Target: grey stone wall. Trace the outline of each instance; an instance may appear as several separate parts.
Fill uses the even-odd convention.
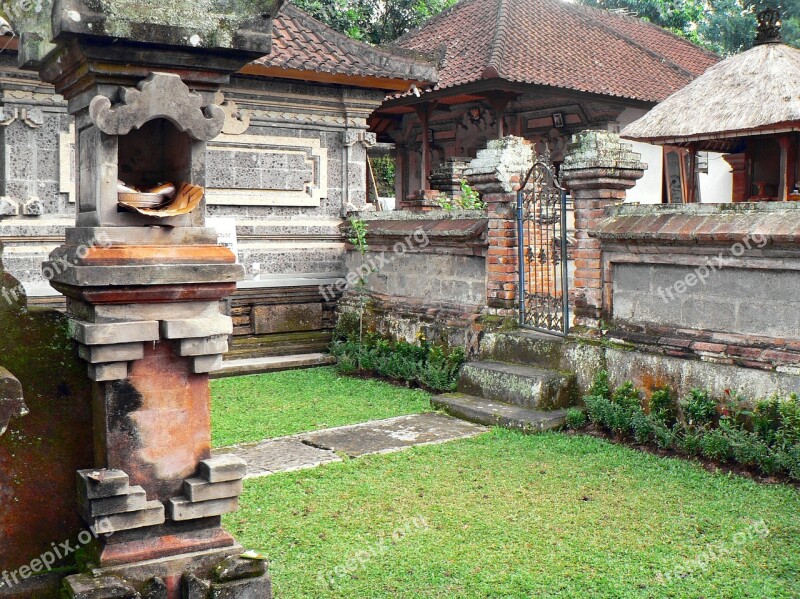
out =
[[[486,292],[485,257],[438,254],[416,253],[393,257],[392,262],[369,276],[367,288],[370,292],[391,296],[396,299],[418,300],[427,304],[442,304],[485,305]],[[357,272],[362,262],[362,256],[356,252],[348,252],[346,260],[347,272]],[[365,263],[376,262],[379,254],[369,251],[364,258]]]
[[[680,328],[786,338],[800,338],[800,271],[759,269],[729,268],[709,272],[703,283],[698,274],[699,267],[675,265],[616,264],[614,268],[613,285],[613,318],[630,322],[673,326]],[[699,270],[701,275],[710,269]]]

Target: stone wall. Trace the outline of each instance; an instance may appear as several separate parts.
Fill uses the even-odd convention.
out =
[[[798,316],[800,285],[800,253],[797,249],[799,207],[791,203],[776,204],[739,204],[735,206],[625,206],[612,209],[591,235],[602,243],[603,316],[614,337],[651,352],[715,363],[800,375],[800,322]]]
[[[227,117],[223,133],[209,144],[207,200],[209,218],[236,218],[239,260],[245,266],[250,291],[233,299],[242,312],[236,334],[256,335],[254,322],[241,320],[257,305],[271,306],[289,279],[297,279],[300,286],[314,287],[332,282],[344,272],[344,244],[338,228],[346,211],[364,209],[366,197],[366,151],[375,141],[366,131],[366,119],[383,98],[381,91],[249,77],[235,77],[225,92]],[[74,128],[61,99],[31,74],[18,71],[14,54],[0,53],[0,138],[3,155],[0,168],[0,238],[6,242],[6,269],[24,283],[33,303],[62,307],[64,299],[53,292],[41,275],[41,262],[63,241],[64,229],[75,221]],[[319,302],[319,296],[307,295],[304,301]],[[331,323],[331,309],[326,309],[326,328]]]
[[[431,212],[424,214],[399,211],[387,214],[366,213],[361,215],[368,225],[368,251],[363,255],[350,245],[346,260],[348,275],[339,282],[339,288],[346,290],[339,309],[350,312],[359,310],[362,298],[365,302],[368,327],[390,337],[416,342],[420,333],[431,341],[473,349],[477,347],[478,320],[486,303],[486,282],[487,220],[481,212]],[[328,294],[336,291],[336,285],[321,291]],[[367,282],[364,286],[359,280],[362,273]]]

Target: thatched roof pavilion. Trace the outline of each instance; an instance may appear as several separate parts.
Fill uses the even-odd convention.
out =
[[[776,10],[768,9],[759,13],[759,36],[753,48],[716,64],[684,88],[673,94],[642,117],[625,128],[621,134],[624,138],[656,144],[682,146],[688,149],[690,155],[699,150],[742,154],[742,168],[746,177],[740,200],[790,199],[791,191],[799,180],[797,158],[800,127],[800,50],[781,44],[779,15]],[[736,176],[737,166],[734,159],[730,160]]]

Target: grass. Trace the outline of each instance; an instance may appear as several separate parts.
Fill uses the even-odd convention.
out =
[[[367,457],[309,470],[247,481],[241,512],[225,517],[226,527],[245,545],[269,553],[277,598],[379,597],[594,597],[623,598],[800,597],[800,496],[791,486],[763,486],[741,477],[709,473],[696,463],[653,456],[590,437],[553,434],[530,436],[499,430],[479,437],[437,446],[418,447],[402,453]],[[314,376],[335,377],[328,371]]]
[[[334,368],[327,367],[212,380],[212,441],[215,447],[259,441],[264,439],[402,415],[424,412],[431,409],[429,393],[418,390],[406,389],[379,381],[364,380],[338,375]]]

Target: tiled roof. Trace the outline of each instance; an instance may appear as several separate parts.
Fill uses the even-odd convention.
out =
[[[645,21],[559,0],[460,0],[462,1],[397,41],[398,47],[430,53],[447,49],[440,66],[437,90],[496,77],[509,81],[533,84],[652,102],[660,101],[684,86],[719,60],[717,56],[675,35]]]
[[[433,82],[437,81],[436,70],[429,57],[421,57],[417,53],[399,50],[393,51],[374,47],[349,38],[317,20],[292,4],[285,4],[274,21],[273,48],[270,54],[258,60],[257,64],[268,68],[361,78],[403,80],[411,82]],[[308,75],[310,80],[314,79],[313,75]]]

